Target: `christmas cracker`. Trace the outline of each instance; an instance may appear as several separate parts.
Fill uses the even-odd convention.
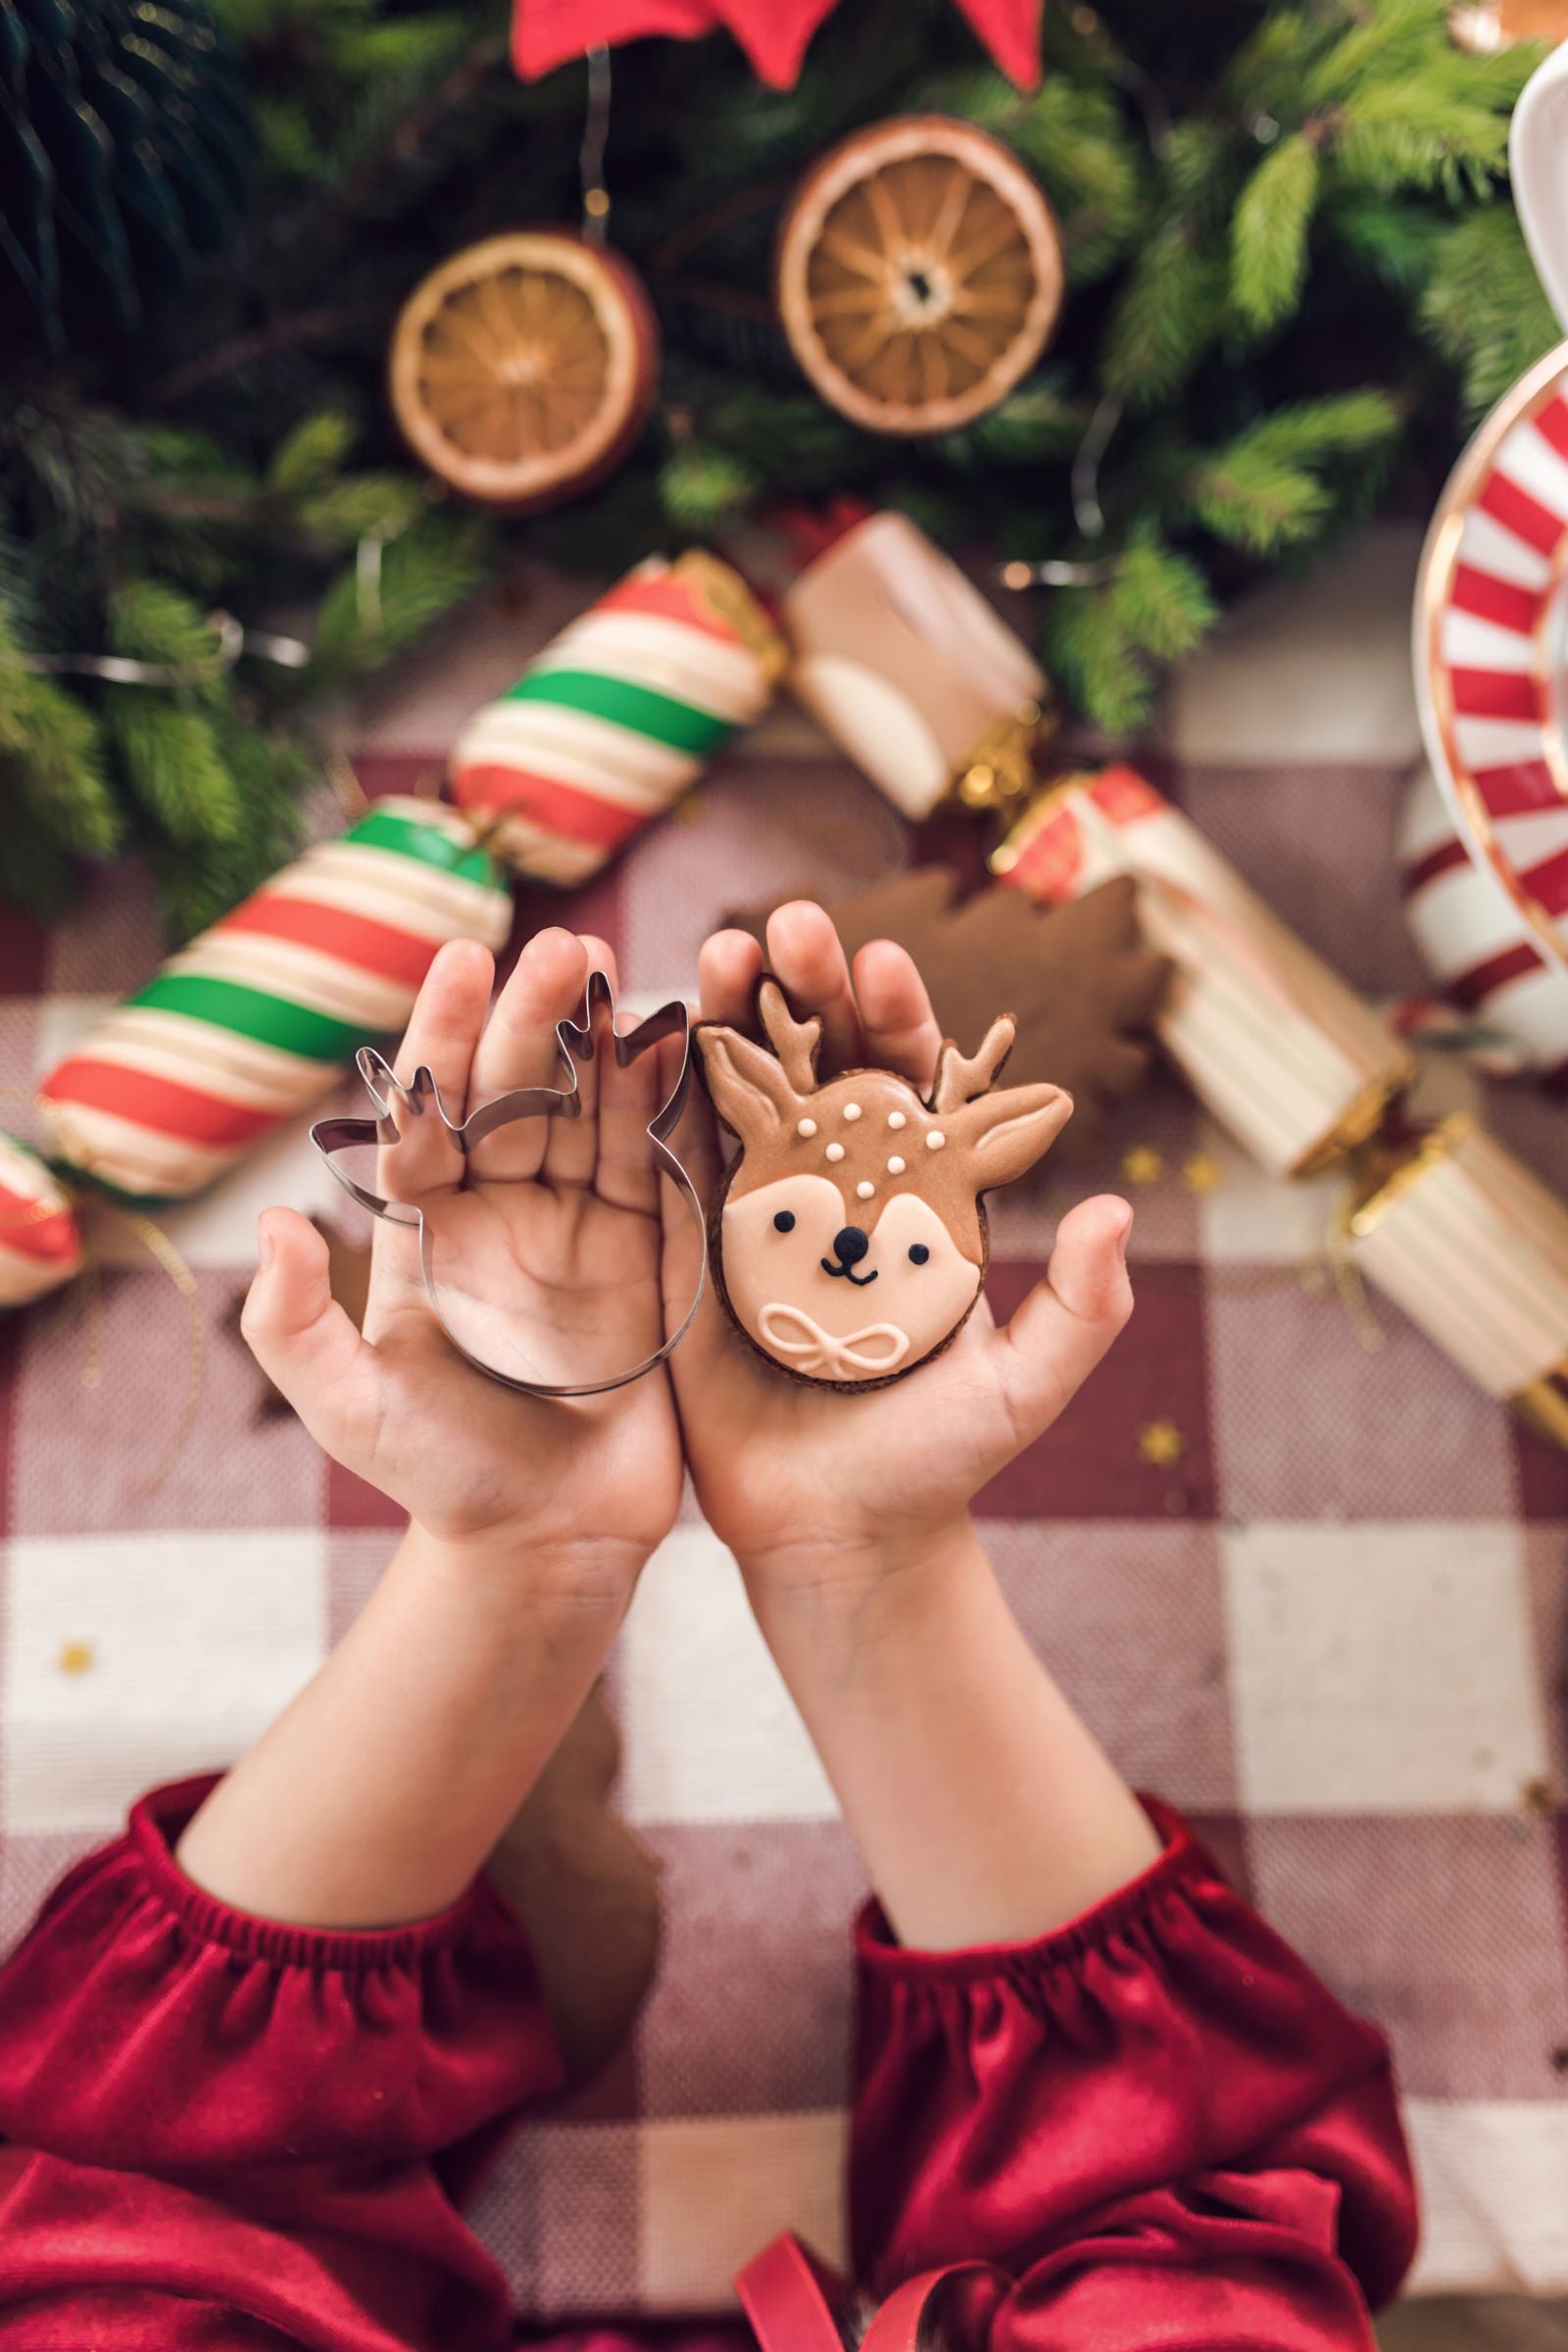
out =
[[[1415,1069],[1396,1033],[1267,907],[1181,813],[1130,768],[1115,767],[1048,789],[1017,822],[991,860],[1001,880],[1049,903],[1079,897],[1115,872],[1138,880],[1140,919],[1150,945],[1173,957],[1177,974],[1155,1025],[1168,1054],[1217,1121],[1269,1172],[1290,1178],[1340,1169],[1349,1186],[1338,1240],[1351,1262],[1483,1388],[1568,1448],[1568,1207],[1489,1136],[1466,1120],[1421,1128],[1401,1105]]]
[[[106,1015],[44,1079],[39,1092],[56,1164],[113,1193],[155,1204],[186,1200],[228,1169],[276,1123],[318,1102],[359,1046],[401,1032],[429,964],[442,943],[470,936],[499,949],[511,929],[511,901],[504,878],[464,818],[432,801],[387,798],[337,838],[318,844],[165,963],[144,989]]]
[[[640,564],[547,646],[507,693],[477,712],[460,737],[450,763],[450,796],[472,818],[513,872],[564,889],[580,885],[685,793],[719,748],[765,710],[784,661],[782,643],[740,576],[709,554],[693,550],[672,563],[657,556]]]

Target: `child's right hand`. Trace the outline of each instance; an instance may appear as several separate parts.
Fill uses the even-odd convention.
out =
[[[948,1543],[976,1492],[1055,1420],[1125,1323],[1133,1305],[1123,1255],[1132,1215],[1125,1202],[1107,1196],[1080,1203],[1062,1220],[1047,1275],[1001,1330],[982,1299],[953,1345],[911,1378],[861,1396],[833,1393],[796,1383],[757,1355],[730,1326],[710,1290],[671,1364],[686,1451],[704,1516],[737,1557],[756,1600],[792,1592],[859,1590]],[[780,909],[767,926],[767,963],[801,1013],[823,1013],[822,1068],[887,1067],[928,1087],[941,1040],[927,993],[908,955],[886,941],[861,950],[852,977],[830,919],[819,906],[799,903]],[[754,1004],[763,953],[745,933],[722,932],[707,942],[700,961],[703,1016],[755,1032]],[[711,1118],[690,1116],[678,1146],[703,1194],[711,1199],[721,1172]],[[671,1224],[665,1246],[671,1296],[689,1295],[689,1240],[681,1224]]]
[[[439,1543],[528,1555],[535,1583],[553,1577],[575,1601],[598,1592],[620,1607],[643,1561],[672,1524],[682,1484],[678,1429],[663,1371],[608,1395],[558,1401],[514,1392],[473,1369],[447,1341],[422,1284],[417,1231],[378,1219],[363,1337],[330,1295],[324,1239],[296,1211],[274,1207],[261,1219],[261,1265],[246,1303],[242,1329],[258,1359],[327,1453],[398,1501]],[[544,1352],[600,1348],[610,1368],[644,1360],[662,1344],[658,1181],[644,1133],[661,1101],[662,1055],[649,1051],[620,1072],[603,1051],[581,1070],[584,1115],[500,1129],[464,1164],[432,1112],[411,1122],[382,1162],[398,1161],[396,1192],[445,1217],[470,1310],[483,1314],[495,1290],[521,1300],[524,1336]],[[615,973],[606,946],[553,928],[529,941],[486,1023],[493,973],[491,956],[473,941],[444,947],[422,984],[395,1068],[404,1085],[427,1064],[453,1118],[512,1088],[559,1084],[556,1024],[578,1010],[591,965]]]

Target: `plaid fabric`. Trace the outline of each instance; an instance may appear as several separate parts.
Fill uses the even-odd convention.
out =
[[[1056,1430],[980,1498],[985,1537],[1025,1625],[1125,1772],[1185,1807],[1243,1885],[1341,1993],[1393,2034],[1428,2209],[1420,2286],[1568,2288],[1568,1823],[1563,1693],[1568,1658],[1568,1462],[1519,1431],[1389,1311],[1371,1352],[1331,1286],[1301,1276],[1326,1232],[1333,1186],[1287,1191],[1257,1176],[1168,1080],[1130,1105],[1100,1163],[996,1204],[992,1292],[1004,1310],[1040,1273],[1060,1205],[1136,1168],[1135,1326]],[[252,1264],[254,1209],[273,1199],[343,1213],[299,1131],[273,1141],[210,1198],[161,1221],[196,1275],[207,1354],[198,1411],[179,1434],[191,1350],[185,1304],[127,1226],[98,1227],[99,1283],[0,1331],[4,1553],[0,1604],[0,1932],[14,1937],[62,1867],[112,1830],[143,1785],[232,1757],[308,1675],[363,1599],[395,1540],[386,1503],[324,1462],[295,1421],[260,1415],[261,1382],[221,1324]],[[849,1990],[847,1921],[861,1876],[827,1787],[712,1538],[689,1514],[648,1571],[611,1673],[626,1745],[623,1802],[665,1869],[667,1953],[635,2039],[598,2083],[514,2143],[477,2217],[527,2313],[715,2306],[737,2262],[786,2223],[837,2256]],[[1415,739],[1402,664],[1408,551],[1378,544],[1337,582],[1268,608],[1182,687],[1158,778],[1314,945],[1375,995],[1419,988],[1394,890],[1393,828]],[[565,913],[615,943],[628,991],[653,998],[689,985],[702,933],[722,910],[791,891],[844,892],[909,854],[899,821],[788,711]],[[148,906],[121,876],[50,938],[10,925],[0,969],[0,1083],[18,1095],[156,953]],[[358,763],[371,789],[408,786],[580,599],[551,581],[469,621],[362,722]],[[1547,1177],[1568,1173],[1568,1111],[1449,1069],[1429,1081],[1436,1100],[1469,1100]],[[525,921],[561,906],[531,895]]]

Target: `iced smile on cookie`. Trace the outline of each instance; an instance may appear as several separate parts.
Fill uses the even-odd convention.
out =
[[[945,1344],[974,1305],[987,1264],[981,1194],[1019,1175],[1045,1151],[1071,1112],[1070,1097],[1051,1086],[989,1091],[1013,1035],[1010,1019],[999,1020],[972,1061],[946,1045],[929,1101],[896,1073],[860,1070],[817,1086],[814,1065],[820,1021],[795,1022],[775,982],[763,981],[759,1004],[772,1053],[731,1029],[706,1024],[697,1033],[710,1094],[744,1147],[730,1178],[717,1232],[722,1289],[733,1317],[756,1346],[801,1377],[849,1387],[909,1371]]]

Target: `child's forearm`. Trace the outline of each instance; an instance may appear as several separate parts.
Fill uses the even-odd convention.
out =
[[[937,1950],[1033,1938],[1066,1922],[1139,1873],[1158,1852],[1157,1838],[1141,1807],[1024,1640],[968,1521],[898,1560],[868,1560],[864,1576],[795,1577],[781,1595],[773,1579],[758,1586],[759,1621],[834,1785],[891,1922],[903,1942]]]
[[[625,1604],[618,1591],[564,1564],[560,1576],[544,1577],[537,1562],[455,1554],[413,1527],[363,1613],[312,1682],[208,1798],[182,1838],[177,1859],[188,1875],[221,1899],[266,1917],[326,1927],[369,1929],[429,1916],[459,1896],[538,1777],[600,1672]]]

